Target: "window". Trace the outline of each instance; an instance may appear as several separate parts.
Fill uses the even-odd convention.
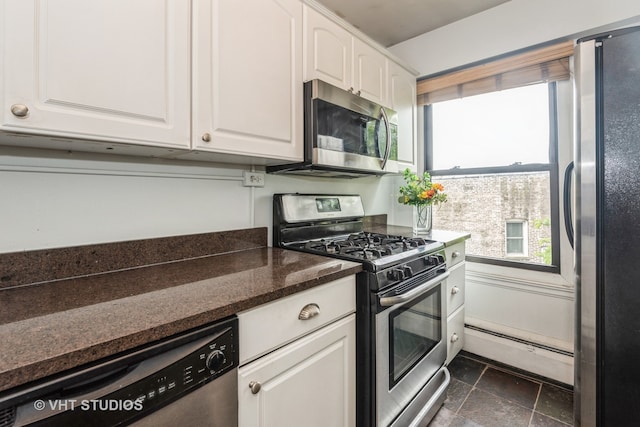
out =
[[[472,261],[554,272],[559,272],[559,226],[556,113],[556,96],[555,83],[543,83],[434,103],[425,107],[426,167],[436,181],[444,185],[450,201],[435,208],[433,214],[434,229],[466,230],[472,234],[467,244],[467,258]]]
[[[506,223],[505,233],[506,245],[506,257],[527,257],[527,242],[526,233],[527,229],[526,226],[527,222],[522,220],[508,220]]]

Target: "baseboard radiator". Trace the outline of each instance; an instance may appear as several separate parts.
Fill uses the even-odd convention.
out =
[[[573,385],[573,352],[494,331],[472,325],[465,324],[465,338],[463,350],[519,369],[569,385]]]

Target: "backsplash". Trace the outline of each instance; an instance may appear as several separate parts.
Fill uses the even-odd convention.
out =
[[[0,254],[5,253],[194,234],[262,227],[272,228],[272,194],[285,192],[358,194],[362,195],[366,214],[388,214],[390,223],[394,223],[395,209],[402,212],[397,203],[395,176],[350,179],[265,175],[265,187],[244,187],[242,174],[246,167],[208,163],[43,150],[7,148],[0,155],[0,199],[2,206],[0,217]],[[272,235],[268,231],[268,245]]]
[[[265,247],[267,243],[267,228],[261,228],[209,233],[101,244],[0,254],[0,289],[23,285],[93,274],[173,261],[200,257],[215,254]]]

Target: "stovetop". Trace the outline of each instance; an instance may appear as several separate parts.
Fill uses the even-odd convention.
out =
[[[320,239],[290,243],[285,246],[288,248],[363,263],[365,270],[377,270],[387,268],[412,259],[434,253],[444,248],[442,243],[433,241],[418,237],[408,237],[366,232],[365,231],[343,235],[327,237]]]
[[[273,246],[362,263],[368,288],[375,291],[419,277],[421,279],[430,274],[434,275],[446,270],[444,244],[416,236],[410,237],[375,233],[363,231],[364,206],[361,197],[357,195],[295,194],[275,194],[273,208]]]

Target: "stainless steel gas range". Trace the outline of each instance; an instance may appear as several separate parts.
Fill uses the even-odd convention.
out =
[[[356,282],[357,320],[356,381],[357,427],[389,427],[426,426],[443,402],[449,382],[449,373],[444,365],[446,358],[446,317],[444,313],[447,272],[443,244],[417,237],[406,237],[365,232],[363,223],[364,211],[360,195],[344,195],[275,194],[273,206],[273,242],[274,246],[363,263],[363,272],[358,274]]]

